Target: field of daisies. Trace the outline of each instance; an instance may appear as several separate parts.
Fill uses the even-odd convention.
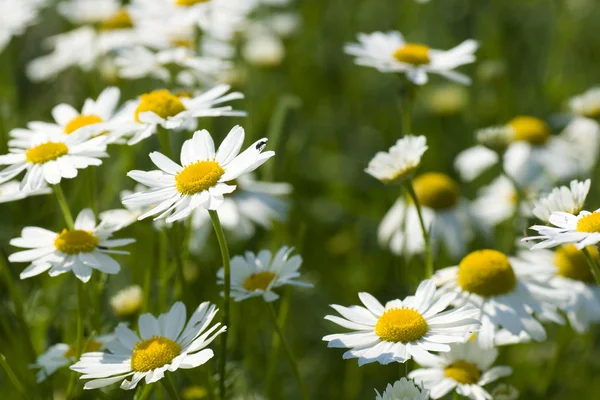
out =
[[[228,399],[527,400],[600,399],[600,85],[600,4],[591,0],[0,0],[0,399],[224,400]]]

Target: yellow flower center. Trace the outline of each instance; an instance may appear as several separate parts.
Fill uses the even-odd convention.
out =
[[[211,1],[209,0],[177,0],[175,1],[176,5],[185,7],[194,6],[192,5],[203,3]]]
[[[183,390],[182,394],[183,400],[199,400],[208,397],[209,392],[203,387],[202,386],[194,385],[195,386],[190,386]]]
[[[508,258],[502,253],[498,251],[489,249],[485,249],[472,252],[463,258],[460,262],[457,277],[457,284],[464,290],[485,297],[497,296],[509,293],[515,289],[517,281],[516,277]]]
[[[31,163],[38,164],[42,164],[56,159],[68,153],[68,147],[64,143],[60,142],[47,142],[31,148],[26,151],[26,160]]]
[[[403,307],[399,308],[394,308],[387,311],[379,317],[375,327],[375,332],[382,340],[390,342],[399,342],[406,343],[418,340],[426,334],[428,330],[428,324],[420,313],[412,308]]]
[[[65,127],[63,131],[67,134],[70,134],[81,128],[85,126],[91,125],[103,122],[100,116],[93,114],[87,115],[80,115],[71,120]]]
[[[89,341],[85,342],[82,351],[82,353],[95,352],[101,349],[103,345],[103,344],[97,341],[91,340],[87,340]],[[77,350],[75,345],[72,345],[67,351],[64,355],[65,358],[73,358],[77,356]]]
[[[175,47],[183,47],[189,49],[193,49],[196,45],[195,39],[191,38],[180,37],[170,38],[170,43]]]
[[[114,15],[107,20],[103,21],[100,25],[100,29],[105,30],[112,30],[132,28],[133,24],[132,20],[129,14],[126,9],[122,8]]]
[[[460,360],[454,362],[445,368],[445,376],[454,380],[462,384],[474,384],[478,383],[480,379],[482,374],[478,366],[472,363],[465,361]]]
[[[546,122],[534,117],[526,116],[520,116],[511,120],[508,124],[514,131],[514,141],[525,141],[533,145],[544,145],[550,137],[550,129]]]
[[[458,184],[450,177],[442,173],[426,173],[417,177],[413,183],[414,189],[418,200],[421,205],[438,210],[446,209],[454,207],[458,202],[460,194],[460,190]]]
[[[429,47],[421,44],[408,43],[403,46],[399,48],[394,52],[393,56],[397,61],[409,64],[416,65],[425,65],[430,63],[429,51]]]
[[[596,233],[600,233],[600,212],[594,212],[590,214],[583,217],[578,220],[577,225],[577,232]]]
[[[583,111],[582,115],[585,117],[594,119],[600,117],[600,104],[593,104],[595,105],[589,107],[584,110]]]
[[[182,352],[179,344],[169,338],[157,336],[153,336],[152,338],[136,343],[131,359],[131,370],[138,372],[147,372],[161,367],[169,363]]]
[[[594,277],[587,262],[586,258],[583,252],[578,250],[574,245],[571,244],[562,246],[556,250],[554,258],[554,263],[558,270],[559,275],[568,278],[589,283],[594,283],[595,281]],[[599,253],[595,246],[588,246],[587,249],[593,259],[597,262],[599,258]]]
[[[88,253],[93,251],[98,247],[99,240],[93,233],[82,230],[70,230],[64,229],[55,240],[55,248],[64,253],[72,255],[82,253]]]
[[[216,184],[225,171],[216,161],[199,161],[186,167],[175,177],[177,190],[184,195],[192,195],[208,189]]]
[[[273,273],[268,271],[265,271],[250,275],[244,282],[243,285],[244,289],[249,291],[262,290],[266,290],[271,282],[275,279],[276,275]]]
[[[179,98],[167,90],[159,90],[139,96],[141,100],[135,112],[135,120],[139,122],[139,114],[145,112],[152,112],[165,119],[176,115],[184,111],[185,107]]]

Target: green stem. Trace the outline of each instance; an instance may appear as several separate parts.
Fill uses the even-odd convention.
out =
[[[170,138],[169,131],[165,128],[159,125],[157,128],[159,142],[162,153],[169,158],[172,158],[172,154]]]
[[[136,391],[134,398],[134,400],[146,400],[151,392],[152,385],[146,384],[144,385],[140,385]]]
[[[280,336],[275,331],[272,336],[271,350],[267,368],[267,373],[265,383],[265,398],[270,398],[271,388],[277,365],[278,355],[281,342]],[[277,321],[278,326],[284,328],[290,306],[291,292],[287,287],[282,298],[279,310]]]
[[[412,133],[412,111],[414,102],[416,95],[416,85],[409,81],[405,79],[405,84],[402,90],[402,131],[403,137]]]
[[[304,400],[311,399],[307,388],[303,381],[296,361],[292,351],[288,343],[285,338],[281,328],[278,323],[276,314],[273,305],[269,302],[265,302],[272,320],[274,326],[280,338],[282,344],[286,352],[292,368],[295,377],[302,392]]]
[[[162,310],[166,309],[167,303],[167,289],[169,285],[168,282],[169,276],[168,271],[169,267],[168,256],[168,238],[166,230],[168,228],[161,228],[159,234],[159,264],[158,262],[159,269],[158,274],[161,280],[159,288],[158,310]]]
[[[456,392],[456,388],[453,395],[453,400],[460,400],[461,398],[461,396]]]
[[[97,214],[96,191],[97,186],[96,179],[97,181],[96,169],[90,166],[88,174],[88,183],[89,187],[88,198],[88,204],[94,213]]]
[[[423,236],[424,241],[425,255],[425,278],[430,278],[433,274],[434,270],[433,265],[433,261],[431,252],[430,239],[429,232],[425,224],[422,212],[422,209],[416,194],[411,180],[408,180],[405,185],[408,192],[415,205],[419,220]]]
[[[283,95],[278,102],[270,121],[267,136],[269,140],[269,148],[270,148],[277,152],[282,139],[286,118],[290,110],[300,107],[301,103],[300,99],[295,96],[287,94],[289,95]],[[275,159],[273,161],[266,164],[263,169],[263,176],[265,180],[270,181],[274,179],[274,174],[277,163]]]
[[[6,360],[5,356],[0,352],[0,363],[9,379],[24,399],[31,399],[27,392]]]
[[[185,294],[186,296],[185,285],[186,285],[184,273],[184,265],[182,253],[185,240],[181,234],[182,228],[182,224],[175,222],[171,229],[172,249],[176,265],[177,275],[180,285],[180,298],[184,300]]]
[[[587,248],[583,248],[582,251],[585,256],[588,263],[591,269],[591,271],[598,285],[599,284],[600,286],[600,267],[597,262],[593,259]]]
[[[165,379],[160,380],[172,400],[180,400],[176,387],[171,376],[172,375],[168,373],[166,374],[165,375]]]
[[[228,247],[218,214],[215,210],[208,210],[218,241],[221,253],[224,271],[224,285],[223,308],[223,317],[222,324],[228,328],[221,336],[221,356],[219,360],[219,387],[220,399],[223,400],[226,398],[225,393],[225,372],[227,349],[227,337],[230,329],[229,324],[230,293],[231,279],[230,257]]]
[[[61,187],[59,182],[59,184],[53,185],[54,191],[58,202],[64,217],[66,225],[69,230],[74,230],[74,221],[67,202]]]
[[[78,308],[78,314],[76,327],[77,331],[76,344],[75,351],[76,349],[76,355],[75,359],[78,360],[83,352],[84,330],[83,328],[85,315],[85,303],[84,305],[85,298],[84,283],[78,280],[77,279],[76,286],[77,284]],[[72,394],[75,389],[78,376],[77,372],[73,371],[71,374],[71,378],[69,383],[65,397],[67,399],[73,398]]]

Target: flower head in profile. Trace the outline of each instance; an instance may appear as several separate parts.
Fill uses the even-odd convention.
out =
[[[328,347],[349,348],[342,358],[358,358],[359,365],[374,362],[378,362],[385,365],[391,362],[404,362],[414,357],[431,357],[430,351],[450,352],[449,343],[462,343],[472,333],[479,329],[480,323],[478,319],[479,309],[464,307],[444,311],[455,298],[455,294],[443,294],[436,300],[436,289],[432,280],[426,280],[420,284],[414,296],[409,296],[403,300],[392,300],[383,305],[368,293],[359,293],[359,297],[364,306],[345,307],[337,305],[331,305],[342,317],[329,315],[324,318],[356,332],[327,335],[322,339],[329,342]]]
[[[82,281],[86,282],[90,279],[93,269],[109,274],[117,274],[120,270],[120,265],[108,254],[129,254],[128,252],[119,250],[111,250],[115,247],[120,247],[135,242],[135,239],[110,239],[115,230],[101,223],[97,225],[93,211],[89,209],[85,209],[80,212],[75,221],[73,230],[64,229],[58,233],[36,227],[27,227],[22,230],[21,237],[10,240],[12,246],[30,249],[14,253],[9,256],[9,262],[28,262],[32,263],[20,274],[22,280],[42,273],[49,270],[49,275],[53,277],[71,271]]]
[[[580,250],[600,242],[600,209],[593,212],[582,211],[575,215],[567,212],[557,211],[552,212],[548,220],[550,226],[544,225],[535,225],[530,227],[530,229],[536,231],[538,235],[523,238],[523,241],[540,241],[531,248],[533,249],[550,248],[565,244],[573,244]]]
[[[400,180],[410,179],[420,164],[422,155],[428,149],[425,136],[416,136],[408,135],[397,141],[395,145],[390,148],[388,152],[378,152],[364,171],[383,182],[388,183]]]
[[[148,313],[140,315],[138,322],[139,335],[122,325],[115,329],[116,340],[105,345],[109,352],[92,352],[84,353],[78,362],[69,368],[84,375],[79,379],[87,379],[83,389],[96,389],[121,381],[121,388],[125,390],[134,389],[143,378],[147,384],[161,380],[167,371],[173,372],[179,369],[192,369],[204,364],[214,356],[213,350],[205,348],[220,334],[227,329],[219,323],[208,328],[218,310],[208,302],[204,302],[194,311],[186,326],[186,307],[182,302],[176,302],[168,313],[162,314],[157,318]]]
[[[421,390],[412,382],[403,377],[392,385],[393,384],[388,384],[385,391],[381,395],[376,389],[376,400],[429,400],[429,392],[426,390]]]
[[[428,73],[434,73],[463,84],[470,84],[470,78],[453,70],[462,65],[473,63],[475,59],[474,53],[479,45],[475,40],[467,40],[455,47],[446,51],[433,49],[423,44],[406,42],[401,33],[395,31],[391,32],[375,32],[370,34],[358,33],[358,43],[351,43],[346,45],[344,49],[346,53],[356,57],[355,64],[373,67],[381,72],[392,73],[403,72],[412,83],[422,85],[428,82]]]
[[[505,366],[498,366],[492,367],[498,355],[498,350],[494,348],[488,349],[481,348],[476,341],[469,341],[463,344],[457,344],[451,345],[451,351],[426,360],[416,360],[423,368],[415,370],[409,373],[409,377],[426,389],[430,390],[431,399],[440,399],[450,392],[455,390],[458,394],[473,400],[491,399],[490,394],[482,387],[488,384],[511,374],[512,368]]]
[[[122,289],[110,298],[110,304],[114,314],[120,317],[127,317],[136,314],[142,306],[143,296],[141,287],[137,285],[133,285]]]
[[[563,186],[554,189],[545,197],[534,203],[533,214],[539,219],[545,222],[549,222],[550,217],[553,212],[564,212],[572,214],[577,214],[581,211],[590,188],[591,182],[589,178],[582,182],[575,180],[571,181],[569,187]]]
[[[265,301],[270,302],[275,300],[280,296],[273,290],[285,285],[305,287],[314,287],[309,283],[301,282],[296,280],[300,275],[299,269],[302,263],[301,255],[291,255],[293,248],[284,246],[273,255],[269,250],[262,250],[257,254],[246,252],[244,256],[236,256],[231,259],[231,282],[232,298],[236,301],[240,301],[254,297],[262,296]],[[222,267],[217,274],[219,284],[224,284],[224,270]]]
[[[600,115],[600,87],[593,87],[588,90],[582,94],[574,97],[569,100],[569,105],[570,111],[576,115],[588,118],[598,118]]]

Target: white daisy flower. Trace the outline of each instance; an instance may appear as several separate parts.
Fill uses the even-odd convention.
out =
[[[168,313],[162,314],[157,318],[148,313],[140,315],[138,322],[139,335],[123,325],[115,329],[116,340],[106,345],[110,353],[98,352],[83,353],[80,360],[69,368],[84,375],[79,379],[91,379],[84,385],[84,389],[96,389],[121,381],[120,389],[129,390],[135,388],[142,379],[148,384],[155,382],[163,378],[166,371],[174,372],[178,369],[192,369],[204,364],[214,356],[213,350],[205,348],[220,334],[227,328],[218,323],[207,329],[218,310],[214,305],[204,302],[195,310],[186,326],[186,307],[182,302],[176,302]]]
[[[436,291],[433,280],[424,280],[419,286],[414,296],[409,296],[403,300],[392,300],[383,305],[368,293],[359,293],[359,297],[364,306],[343,307],[338,305],[331,305],[343,318],[329,315],[324,318],[341,326],[357,332],[327,335],[322,339],[329,342],[328,347],[349,348],[342,358],[358,358],[359,365],[374,362],[378,362],[385,365],[391,362],[404,362],[414,357],[431,357],[430,351],[450,352],[449,343],[462,343],[473,332],[479,329],[480,322],[476,319],[480,311],[474,308],[464,307],[444,311],[456,297],[453,293],[440,295],[435,301]]]
[[[570,121],[561,134],[562,140],[569,144],[569,151],[561,156],[567,159],[572,168],[563,175],[570,174],[570,177],[585,176],[591,176],[598,162],[600,151],[600,125],[594,120],[587,118],[575,118]]]
[[[548,219],[549,224],[554,226],[539,225],[535,225],[529,228],[535,231],[540,235],[535,236],[525,237],[522,241],[530,241],[541,240],[531,248],[534,249],[549,248],[564,244],[574,244],[578,249],[582,249],[600,242],[600,209],[593,212],[585,211],[580,211],[577,215],[566,212],[557,211],[553,212]]]
[[[262,152],[266,146],[267,138],[259,139],[243,152],[239,154],[245,135],[243,128],[236,126],[229,133],[216,152],[211,135],[205,130],[195,132],[193,138],[184,142],[181,151],[181,166],[157,151],[149,155],[160,171],[130,171],[127,176],[151,188],[147,191],[134,194],[123,199],[125,206],[142,207],[152,206],[151,210],[141,215],[138,220],[157,215],[155,219],[165,218],[168,223],[188,217],[196,208],[200,207],[210,210],[215,210],[224,202],[224,194],[232,193],[236,187],[226,183],[234,180],[242,174],[253,171],[274,155],[273,151]]]
[[[129,254],[129,252],[111,249],[135,242],[135,239],[109,239],[115,230],[100,224],[96,225],[95,217],[91,209],[85,209],[80,212],[75,221],[73,230],[64,229],[59,233],[36,227],[27,227],[22,230],[21,237],[10,240],[12,246],[31,249],[14,253],[9,256],[9,262],[32,262],[19,276],[23,279],[38,275],[48,270],[52,277],[71,271],[82,281],[86,282],[91,278],[93,268],[108,274],[117,274],[120,270],[120,264],[107,254]]]
[[[471,305],[479,310],[482,325],[477,337],[478,343],[485,348],[507,344],[501,339],[510,336],[518,338],[523,332],[536,341],[546,340],[546,333],[541,323],[534,317],[534,313],[538,315],[549,313],[568,301],[567,295],[551,287],[548,283],[555,271],[547,266],[534,264],[522,259],[514,257],[510,258],[497,250],[485,249],[472,252],[463,258],[458,265],[442,269],[436,272],[434,279],[439,288],[439,293],[452,293],[458,295],[452,304],[456,306]],[[511,335],[498,335],[502,328],[506,329]]]
[[[1,53],[11,40],[13,36],[18,36],[24,33],[25,29],[36,22],[37,17],[42,4],[37,4],[31,1],[0,0],[0,9],[3,11],[0,14],[0,51]]]
[[[507,366],[498,366],[492,367],[498,355],[498,350],[494,348],[488,349],[481,348],[476,341],[469,341],[463,344],[452,345],[450,352],[441,354],[426,360],[416,360],[423,368],[412,371],[407,375],[421,386],[430,390],[430,398],[439,399],[451,392],[455,391],[460,395],[473,400],[481,400],[492,399],[491,395],[482,387],[512,373],[512,369]]]
[[[385,183],[388,183],[400,180],[410,179],[420,164],[422,156],[428,148],[426,144],[426,138],[423,136],[417,136],[407,135],[397,141],[395,145],[390,148],[388,152],[378,152],[370,162],[365,172]]]
[[[593,87],[588,90],[582,94],[574,97],[569,100],[569,107],[571,111],[576,115],[588,118],[592,118],[594,119],[600,117],[600,87]]]
[[[376,389],[376,400],[429,400],[429,392],[426,390],[421,390],[415,385],[413,381],[410,381],[403,377],[392,385],[388,384],[383,394],[380,394]]]
[[[260,33],[251,35],[244,45],[242,52],[245,61],[252,65],[264,68],[270,68],[278,66],[281,64],[285,55],[285,48],[281,39],[275,35],[268,33]]]
[[[110,298],[110,304],[114,314],[120,317],[127,317],[135,314],[141,308],[143,297],[142,288],[136,284],[122,289]]]
[[[347,54],[355,56],[355,64],[373,67],[382,72],[393,73],[404,72],[409,80],[415,84],[420,85],[427,83],[428,79],[427,73],[433,73],[441,75],[451,80],[464,84],[470,84],[470,78],[453,70],[462,65],[473,63],[476,59],[474,53],[479,46],[475,40],[467,40],[455,47],[447,51],[432,49],[426,45],[415,43],[407,43],[401,33],[393,31],[385,33],[381,32],[375,32],[370,34],[358,33],[358,43],[351,43],[346,45],[344,49]]]
[[[575,180],[571,181],[569,187],[563,186],[553,189],[547,196],[536,201],[532,212],[540,221],[548,222],[552,213],[556,211],[566,212],[572,214],[578,214],[582,209],[592,181],[588,179],[582,182]]]
[[[443,173],[423,173],[416,177],[413,182],[414,189],[422,209],[425,226],[429,228],[432,250],[437,251],[442,243],[454,258],[462,256],[466,251],[466,247],[472,235],[472,218],[470,214],[468,202],[460,196],[460,189],[458,184],[451,178]],[[406,197],[400,197],[384,217],[378,229],[378,238],[382,247],[388,247],[395,254],[405,254],[409,255],[422,254],[424,250],[423,235],[416,208],[412,202]]]
[[[0,156],[0,165],[10,165],[0,172],[0,184],[15,177],[25,170],[26,173],[20,185],[21,190],[37,190],[43,188],[46,182],[53,185],[61,182],[62,178],[70,179],[77,176],[77,170],[102,164],[101,157],[108,157],[106,151],[106,139],[101,136],[89,139],[89,134],[82,131],[60,138],[50,134],[33,134],[27,142],[19,143],[9,149],[9,154]]]
[[[515,216],[518,208],[519,215],[525,216],[531,213],[530,207],[524,202],[519,202],[518,192],[510,179],[503,175],[495,179],[488,185],[481,188],[478,192],[478,196],[472,203],[473,214],[478,218],[486,225],[491,226],[495,226]]]
[[[58,12],[72,23],[80,25],[100,23],[114,16],[121,8],[121,1],[117,0],[62,0],[57,6]]]
[[[302,257],[298,255],[290,256],[294,249],[284,246],[273,255],[269,250],[262,250],[257,254],[248,251],[243,256],[236,256],[231,259],[231,297],[238,302],[249,298],[261,296],[267,302],[275,301],[280,296],[273,290],[285,285],[290,285],[304,287],[313,287],[312,284],[293,280],[300,276],[299,269],[302,263]],[[218,284],[224,285],[224,269],[222,268],[217,272]]]
[[[225,102],[244,98],[243,94],[239,92],[233,92],[226,94],[231,87],[227,85],[219,85],[199,95],[192,97],[179,97],[167,90],[157,90],[140,96],[138,100],[128,102],[117,115],[115,125],[115,131],[119,134],[133,134],[127,144],[134,145],[156,133],[159,126],[168,129],[196,129],[196,118],[205,117],[228,116],[246,116],[246,112],[233,110],[231,106],[218,106]]]
[[[49,194],[53,191],[44,184],[40,189],[34,190],[28,190],[30,191],[20,189],[21,184],[17,181],[10,181],[0,185],[0,203],[5,203],[23,199],[32,196]]]

